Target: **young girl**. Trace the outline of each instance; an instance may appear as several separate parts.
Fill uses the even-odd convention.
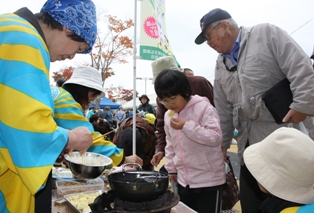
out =
[[[226,181],[225,177],[224,158],[221,149],[221,145],[222,133],[220,127],[220,123],[217,111],[210,103],[207,98],[196,95],[192,96],[188,79],[182,72],[175,70],[164,70],[157,76],[154,87],[161,104],[163,104],[168,110],[165,114],[164,121],[165,121],[166,143],[165,154],[166,160],[165,167],[169,174],[170,181],[178,181],[178,192],[181,201],[199,213],[216,213],[221,212],[221,201],[223,186]]]

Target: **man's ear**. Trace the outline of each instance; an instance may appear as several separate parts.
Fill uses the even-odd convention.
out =
[[[220,37],[226,36],[224,35],[226,34],[229,29],[230,31],[230,26],[228,22],[226,21],[221,21],[221,28],[220,26],[217,30],[217,35]]]
[[[217,34],[219,37],[223,37],[224,36],[226,32],[225,28],[221,28],[217,29]]]

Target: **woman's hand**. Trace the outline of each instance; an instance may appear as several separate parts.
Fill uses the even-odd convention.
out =
[[[66,148],[67,150],[71,150],[70,152],[74,149],[78,150],[82,153],[85,153],[92,143],[92,137],[91,133],[87,127],[86,127],[80,126],[82,127],[78,127],[72,130],[68,130],[68,142]]]

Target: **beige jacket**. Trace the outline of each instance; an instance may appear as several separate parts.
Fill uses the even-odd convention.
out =
[[[290,106],[291,109],[310,115],[314,115],[314,72],[309,57],[293,39],[283,30],[273,25],[267,24],[262,24],[249,28],[241,27],[242,31],[238,61],[238,71],[232,72],[227,71],[221,55],[218,56],[215,73],[214,92],[214,101],[220,117],[223,136],[222,147],[229,147],[232,139],[234,128],[238,128],[238,154],[243,164],[242,154],[248,141],[252,144],[259,142],[276,129],[287,124],[277,125],[261,98],[262,94],[278,82],[286,77],[291,82],[290,86],[293,94],[293,102]],[[231,63],[228,58],[226,64]]]

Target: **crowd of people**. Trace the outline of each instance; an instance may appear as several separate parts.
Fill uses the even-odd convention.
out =
[[[57,81],[57,87],[50,88],[49,77],[50,62],[71,59],[77,54],[87,54],[91,52],[97,36],[96,8],[92,0],[65,0],[61,1],[47,0],[39,13],[33,14],[28,8],[22,8],[14,13],[1,15],[0,50],[1,83],[0,108],[0,212],[51,212],[51,170],[53,165],[63,154],[76,150],[82,153],[89,151],[103,154],[111,158],[115,167],[128,162],[141,164],[149,170],[158,165],[165,156],[166,161],[162,171],[167,173],[182,202],[199,213],[221,213],[222,195],[226,180],[225,163],[229,158],[227,151],[230,146],[236,128],[239,161],[241,165],[240,176],[240,201],[242,213],[314,212],[314,154],[314,143],[309,134],[312,130],[305,121],[314,115],[314,72],[311,60],[294,40],[283,30],[271,24],[259,24],[252,27],[239,26],[228,12],[220,8],[212,9],[200,19],[201,31],[195,40],[198,45],[206,42],[209,47],[217,51],[214,86],[204,77],[196,76],[192,69],[179,67],[172,56],[161,57],[152,62],[152,69],[154,88],[157,95],[157,109],[149,103],[149,97],[144,94],[139,97],[141,104],[136,111],[138,144],[141,149],[134,155],[130,148],[131,122],[133,117],[121,107],[114,115],[109,106],[103,109],[89,108],[90,103],[103,92],[101,75],[95,68],[81,65],[75,69],[70,79]],[[264,93],[285,78],[289,81],[292,98],[289,110],[278,125],[262,97]],[[119,133],[110,138],[98,137],[114,129]],[[26,107],[12,109],[12,105],[26,105]],[[158,133],[158,140],[155,134],[155,126]],[[304,123],[306,128],[301,129]]]

